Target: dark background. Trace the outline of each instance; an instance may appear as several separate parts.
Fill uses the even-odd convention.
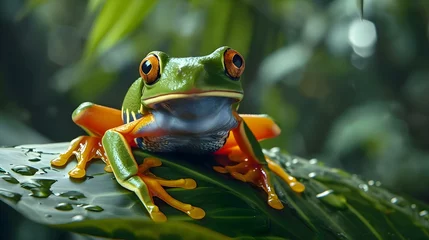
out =
[[[84,132],[71,122],[70,114],[81,102],[88,101],[119,108],[128,87],[138,76],[138,66],[142,58],[151,50],[161,50],[178,57],[206,55],[222,45],[228,45],[242,53],[246,60],[246,70],[242,79],[246,94],[240,109],[241,113],[265,113],[271,115],[282,128],[282,136],[264,143],[264,148],[277,146],[289,152],[309,159],[316,158],[330,166],[344,169],[368,180],[378,181],[387,188],[413,196],[429,203],[429,0],[366,0],[364,6],[364,20],[360,19],[358,3],[354,0],[272,0],[268,1],[246,0],[237,1],[219,0],[102,1],[52,0],[2,0],[0,6],[0,145],[11,146],[20,144],[68,141]],[[14,213],[9,212],[10,223],[14,223]],[[18,227],[27,224],[16,220]],[[13,237],[24,239],[19,233]]]

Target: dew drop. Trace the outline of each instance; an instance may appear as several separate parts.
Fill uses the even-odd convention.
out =
[[[369,180],[368,183],[368,185],[373,186],[375,183],[375,181],[373,180]]]
[[[370,189],[369,188],[367,184],[359,184],[359,186],[357,186],[365,192],[366,192]]]
[[[300,161],[299,160],[295,158],[295,159],[292,160],[292,164],[296,164]]]
[[[308,163],[313,164],[317,164],[318,160],[316,159],[312,159],[308,161],[310,162]]]
[[[84,220],[84,216],[80,215],[75,215],[77,216],[73,216],[71,220],[74,221],[80,221]]]
[[[104,210],[103,208],[97,205],[87,205],[82,207],[84,208],[84,209],[88,211],[96,212],[100,212]]]
[[[37,162],[41,161],[41,158],[37,157],[33,158],[28,159],[28,161],[33,162]]]
[[[20,184],[21,187],[25,189],[30,190],[34,188],[37,188],[42,187],[40,185],[34,182],[24,182]]]
[[[45,198],[49,197],[52,193],[50,189],[51,185],[56,182],[56,180],[48,179],[33,179],[33,180],[26,182],[21,183],[21,187],[25,189],[29,190],[33,193],[29,194],[29,195],[33,197],[40,198]]]
[[[63,197],[67,197],[71,200],[77,200],[82,198],[86,198],[86,197],[83,193],[76,191],[68,191],[66,192],[65,192],[58,194],[58,196]]]
[[[411,204],[410,208],[411,206],[411,209],[416,209],[417,208],[416,204]]]
[[[422,210],[424,211],[420,211],[419,214],[420,217],[423,217],[428,215],[428,211],[426,210]]]
[[[20,165],[12,168],[12,172],[13,171],[19,174],[27,176],[31,176],[35,174],[38,170],[39,169],[30,166],[24,165]]]
[[[394,204],[398,203],[398,199],[395,197],[394,197],[389,201],[392,201],[390,202]]]
[[[280,151],[281,151],[279,147],[273,147],[273,149],[272,147],[270,151],[275,154],[280,153]]]
[[[5,175],[1,175],[0,178],[1,178],[5,181],[13,184],[17,184],[20,182],[17,179],[7,174],[3,174]]]
[[[340,209],[345,209],[346,207],[346,199],[341,195],[337,195],[333,194],[334,191],[330,189],[331,190],[327,190],[316,195],[317,198],[321,200],[321,202],[330,206]]]
[[[311,172],[307,175],[311,178],[317,177],[315,176],[317,175],[316,172]]]
[[[60,203],[56,205],[55,208],[55,209],[63,211],[68,211],[73,210],[73,206],[71,204],[67,203]]]
[[[19,202],[22,196],[21,194],[16,193],[4,190],[0,190],[0,198],[3,198],[11,201],[15,203]]]
[[[327,190],[316,195],[317,198],[322,198],[327,196],[332,193],[333,193],[333,190],[329,189],[331,190]]]
[[[52,193],[49,189],[41,188],[35,188],[31,189],[32,194],[28,194],[33,197],[40,198],[45,198],[49,197]]]

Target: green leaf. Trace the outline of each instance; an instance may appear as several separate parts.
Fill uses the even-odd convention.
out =
[[[143,206],[134,194],[122,188],[116,181],[111,173],[103,172],[104,164],[100,161],[94,161],[88,169],[86,179],[81,181],[71,180],[66,173],[73,168],[74,162],[63,169],[51,168],[49,161],[67,148],[66,142],[60,144],[32,145],[0,149],[0,198],[28,218],[36,222],[75,232],[110,238],[171,239],[226,239],[230,237],[240,239],[357,239],[364,237],[368,239],[424,239],[429,237],[429,225],[426,205],[405,198],[391,193],[379,187],[372,181],[366,182],[341,170],[324,167],[315,160],[309,161],[282,153],[276,148],[264,153],[305,184],[306,190],[301,194],[293,193],[285,182],[274,175],[273,182],[281,200],[286,204],[284,210],[276,210],[269,207],[265,193],[259,189],[212,170],[213,165],[217,165],[212,156],[170,155],[156,155],[162,160],[163,165],[152,170],[155,175],[168,179],[187,178],[194,178],[199,186],[195,189],[167,189],[169,193],[179,200],[203,208],[206,212],[206,217],[201,220],[194,220],[155,198],[155,202],[169,219],[166,223],[154,223],[148,216]],[[134,153],[139,163],[148,154],[136,149]]]
[[[111,0],[106,0],[102,9],[95,22],[85,49],[84,57],[88,60],[95,54],[100,54],[106,51],[139,26],[150,11],[157,1],[155,0],[125,0],[121,1]],[[92,8],[94,3],[88,6]]]
[[[226,30],[228,26],[230,14],[232,10],[233,1],[225,0],[218,0],[210,2],[207,6],[207,15],[205,20],[206,26],[205,30],[202,35],[204,39],[201,44],[200,52],[208,53],[219,47],[223,45],[226,35],[227,31]]]

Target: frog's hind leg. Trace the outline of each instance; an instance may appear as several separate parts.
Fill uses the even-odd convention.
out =
[[[274,122],[269,118],[263,115],[240,115],[237,119],[243,119],[237,128],[233,129],[224,147],[219,150],[216,154],[229,156],[227,160],[224,159],[219,161],[223,167],[219,166],[214,167],[215,170],[222,173],[230,173],[232,177],[245,182],[251,182],[264,189],[268,196],[268,202],[273,208],[280,209],[283,207],[271,185],[270,173],[266,171],[266,166],[285,181],[286,181],[293,191],[297,192],[301,192],[305,189],[304,185],[300,183],[293,177],[289,175],[276,163],[267,157],[263,155],[259,146],[258,141],[276,136],[280,133],[280,130]]]
[[[51,161],[51,165],[57,167],[63,167],[68,163],[72,155],[76,156],[78,162],[76,166],[69,172],[69,176],[76,178],[83,178],[86,174],[86,167],[89,161],[95,158],[102,159],[106,164],[105,170],[111,173],[110,165],[102,147],[101,140],[102,135],[109,129],[123,124],[122,119],[121,111],[119,110],[98,105],[86,102],[82,104],[73,112],[72,117],[73,121],[88,133],[91,136],[81,136],[74,139],[65,153],[60,154],[57,158]]]

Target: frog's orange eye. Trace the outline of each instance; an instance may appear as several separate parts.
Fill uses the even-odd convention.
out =
[[[236,51],[232,49],[227,49],[224,54],[224,62],[225,70],[227,74],[231,79],[238,80],[242,74],[245,68],[245,62],[243,57]]]
[[[159,64],[159,60],[157,56],[153,54],[150,54],[142,60],[141,64],[139,69],[141,77],[142,77],[146,84],[150,85],[155,83],[159,78],[160,74],[159,75],[160,69]]]

